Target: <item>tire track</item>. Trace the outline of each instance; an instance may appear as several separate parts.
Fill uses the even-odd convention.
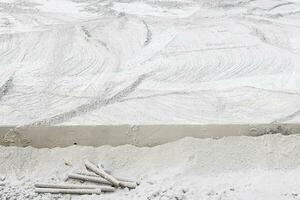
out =
[[[8,94],[8,92],[12,89],[13,85],[13,76],[11,76],[0,88],[0,102],[1,100],[4,96]]]
[[[120,101],[124,98],[128,96],[135,91],[138,86],[147,78],[151,75],[150,73],[148,74],[143,74],[138,77],[134,82],[127,87],[120,91],[118,93],[107,99],[99,99],[86,104],[81,105],[69,111],[56,115],[52,117],[37,121],[31,124],[25,125],[25,127],[31,126],[35,126],[54,125],[60,123],[62,123],[73,118],[94,110],[98,109],[104,106],[110,105]]]
[[[290,120],[299,115],[300,115],[300,110],[297,111],[291,114],[286,116],[273,121],[272,124],[283,123]]]

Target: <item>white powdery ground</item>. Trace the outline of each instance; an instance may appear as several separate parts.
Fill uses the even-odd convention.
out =
[[[188,0],[176,1],[162,0],[158,1],[148,0],[139,1],[91,0],[7,0],[0,3],[0,125],[48,124],[52,125],[61,124],[75,125],[80,124],[92,125],[107,124],[189,124],[299,122],[300,92],[300,5],[299,1],[275,0],[240,0]]]
[[[129,145],[114,147],[108,146],[96,147],[87,147],[75,146],[64,148],[44,149],[8,147],[1,147],[0,175],[6,176],[6,186],[0,188],[1,199],[38,199],[42,200],[51,199],[79,200],[114,199],[172,199],[176,200],[180,199],[231,200],[287,200],[300,199],[300,135],[285,136],[279,135],[267,135],[259,137],[228,137],[220,139],[201,139],[187,138],[174,142],[150,148],[146,147],[140,148]],[[142,183],[135,190],[119,190],[115,192],[92,196],[86,195],[81,196],[75,195],[52,195],[48,194],[38,195],[33,192],[33,184],[37,182],[59,182],[63,180],[65,174],[76,169],[83,169],[83,159],[100,162],[111,169],[115,175],[138,180]]]

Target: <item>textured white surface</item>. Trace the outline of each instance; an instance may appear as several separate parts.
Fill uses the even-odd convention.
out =
[[[45,124],[162,124],[250,123],[300,122],[300,2],[280,0],[238,0],[213,1],[209,0],[193,1],[146,0],[142,1],[82,0],[0,0],[0,125]]]
[[[50,200],[54,199],[63,200],[120,200],[127,200],[131,199],[138,200],[244,200],[300,200],[300,194],[300,135],[283,136],[279,135],[265,135],[261,137],[228,137],[217,140],[213,139],[204,139],[186,138],[171,143],[149,148],[140,148],[129,145],[115,147],[105,146],[95,148],[91,147],[75,146],[64,148],[44,149],[9,147],[0,147],[1,156],[7,159],[2,159],[0,163],[0,176],[6,177],[5,182],[7,183],[5,187],[0,187],[0,199],[37,200]],[[65,195],[61,196],[51,195],[35,195],[33,184],[39,182],[62,183],[66,174],[75,170],[85,170],[83,162],[86,158],[95,163],[101,163],[117,176],[140,181],[141,185],[134,190],[118,190],[113,193],[96,196],[89,196]]]

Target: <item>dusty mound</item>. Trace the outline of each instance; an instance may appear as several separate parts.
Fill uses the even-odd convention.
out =
[[[96,148],[90,147],[75,146],[64,148],[44,149],[8,147],[1,147],[1,156],[0,173],[6,177],[6,186],[1,187],[1,195],[7,197],[18,197],[24,199],[47,199],[50,195],[36,195],[33,191],[33,184],[38,181],[51,181],[55,182],[62,181],[66,173],[74,170],[83,168],[83,160],[87,159],[97,162],[101,162],[112,170],[116,176],[140,180],[141,184],[136,190],[121,190],[114,193],[97,196],[92,196],[92,198],[109,199],[196,199],[242,199],[290,199],[299,193],[300,168],[300,136],[265,135],[260,137],[229,137],[221,139],[201,139],[187,138],[171,143],[149,148],[140,148],[128,145],[116,147],[104,146]],[[69,195],[52,195],[51,198],[68,199]],[[91,196],[73,196],[72,199],[92,199]]]

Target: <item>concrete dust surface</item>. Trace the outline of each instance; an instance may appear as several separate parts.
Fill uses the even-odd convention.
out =
[[[246,200],[270,199],[274,200],[285,199],[300,199],[300,135],[285,136],[281,135],[266,135],[258,137],[237,136],[218,139],[205,139],[185,138],[174,142],[152,147],[137,147],[130,145],[126,145],[114,147],[108,146],[94,147],[74,146],[63,148],[44,149],[12,147],[0,147],[0,173],[6,185],[0,187],[0,199],[38,199],[42,200],[49,199],[73,200],[108,199],[203,199],[212,200],[216,199],[229,200],[241,199]],[[96,163],[100,162],[106,167],[112,170],[114,175],[139,181],[141,183],[135,190],[121,189],[113,193],[107,193],[99,195],[65,195],[35,194],[33,184],[37,182],[47,182],[62,183],[67,173],[77,169],[84,170],[83,160],[88,159]],[[68,183],[77,183],[72,181]]]

